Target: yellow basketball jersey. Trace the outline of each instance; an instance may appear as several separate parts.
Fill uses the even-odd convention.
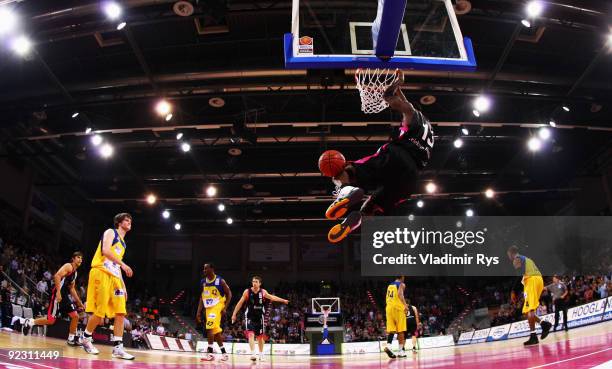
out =
[[[201,297],[205,308],[209,308],[214,306],[220,303],[225,303],[226,299],[224,290],[221,284],[222,279],[220,276],[216,275],[211,281],[206,278],[202,279],[201,283],[202,287],[202,292]]]
[[[403,307],[403,305],[399,296],[399,287],[401,286],[401,282],[397,282],[390,283],[387,289],[386,298],[386,305],[389,306],[399,307]]]
[[[102,270],[116,277],[122,278],[120,265],[115,263],[102,254],[102,238],[99,243],[91,263],[91,268],[94,268]],[[114,229],[114,236],[111,248],[111,252],[115,253],[115,256],[121,261],[125,253],[126,247],[125,241],[121,238],[116,229]]]

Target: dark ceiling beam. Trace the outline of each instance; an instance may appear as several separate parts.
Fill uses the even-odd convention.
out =
[[[65,19],[82,17],[100,13],[101,9],[100,1],[93,1],[88,4],[56,10],[32,16],[30,21],[39,22],[57,21]],[[176,0],[125,0],[121,2],[121,6],[126,9],[150,6],[152,5],[169,4],[176,2]]]
[[[128,134],[142,132],[170,132],[193,129],[210,131],[215,130],[231,128],[233,124],[227,123],[212,123],[193,125],[156,126],[121,128],[102,130],[96,130],[95,133],[106,134]],[[282,122],[256,123],[246,124],[250,128],[261,128],[284,127],[300,128],[311,127],[341,126],[346,127],[388,126],[393,123],[387,122],[346,122],[334,121],[332,122]],[[437,122],[433,121],[431,125],[441,127],[458,127],[466,126],[470,127],[499,128],[505,127],[533,129],[544,126],[539,122],[469,122],[465,121],[447,122]],[[89,135],[82,131],[42,135],[14,137],[13,140],[47,140],[73,136],[77,137]],[[612,127],[596,126],[576,122],[572,124],[558,124],[555,129],[585,129],[595,131],[605,131],[612,132]],[[308,137],[318,137],[313,135]]]
[[[127,25],[124,30],[126,37],[131,48],[134,54],[137,59],[139,64],[147,79],[149,84],[153,87],[154,91],[157,93],[159,92],[159,88],[157,84],[149,66],[131,30],[131,26]]]
[[[204,196],[202,197],[165,197],[161,199],[164,203],[173,204],[179,204],[185,201],[190,203],[195,202],[202,204],[216,204],[220,202],[229,203],[233,205],[259,203],[316,203],[333,201],[334,196],[254,196],[222,197],[208,198]],[[480,197],[484,195],[484,192],[442,192],[437,194],[419,193],[412,194],[410,199],[438,199],[464,197]],[[496,197],[511,194],[532,194],[552,192],[579,192],[581,188],[565,187],[563,188],[552,188],[517,190],[495,190]],[[95,198],[91,201],[98,203],[118,203],[127,202],[146,203],[145,197],[135,198],[126,198],[116,197],[114,198]]]

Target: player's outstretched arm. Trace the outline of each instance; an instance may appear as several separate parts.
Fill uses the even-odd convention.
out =
[[[231,320],[234,324],[237,319],[237,315],[245,301],[248,299],[248,290],[249,289],[245,290],[237,304],[234,309]]]
[[[289,302],[289,300],[284,299],[266,292],[264,296],[264,298],[266,298],[274,302],[279,302],[284,304],[288,304]]]

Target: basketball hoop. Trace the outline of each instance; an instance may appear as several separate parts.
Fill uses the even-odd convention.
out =
[[[382,69],[358,68],[355,73],[356,86],[360,93],[361,101],[361,110],[367,114],[379,113],[388,107],[388,105],[383,97],[384,93],[387,88],[398,80],[398,76],[395,70],[387,69]]]

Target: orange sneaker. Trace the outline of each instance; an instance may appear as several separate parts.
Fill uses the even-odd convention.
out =
[[[345,239],[347,235],[356,229],[361,225],[361,219],[362,217],[360,211],[352,211],[347,217],[341,224],[337,224],[333,227],[332,227],[328,233],[328,241],[332,243],[337,243]]]
[[[328,208],[325,214],[327,219],[336,220],[340,218],[345,215],[348,210],[354,205],[358,203],[363,199],[364,195],[364,190],[360,188],[351,186],[344,186],[339,192],[336,199]]]

